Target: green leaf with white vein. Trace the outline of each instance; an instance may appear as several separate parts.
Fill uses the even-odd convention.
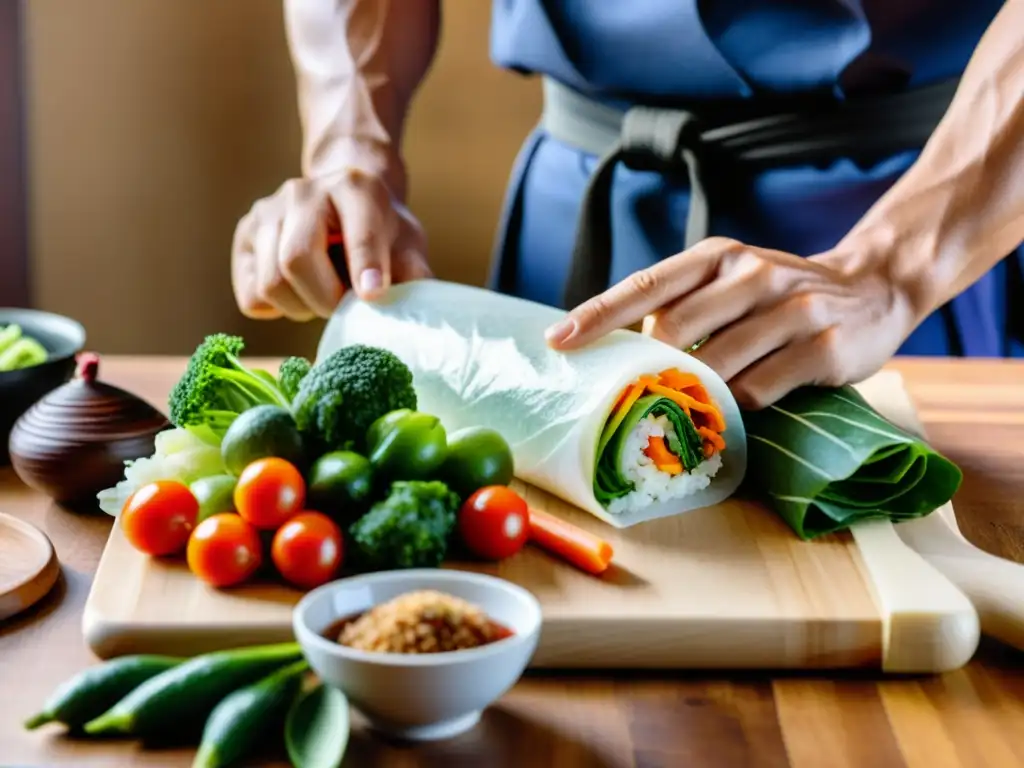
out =
[[[749,456],[747,483],[805,540],[837,531],[866,519],[883,518],[897,522],[927,515],[950,500],[962,481],[962,474],[958,467],[919,438],[899,428],[877,413],[853,387],[845,387],[837,389],[805,388],[791,393],[773,406],[744,414]]]

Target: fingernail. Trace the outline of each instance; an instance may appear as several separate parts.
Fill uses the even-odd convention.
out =
[[[360,276],[360,289],[362,293],[369,294],[375,293],[381,289],[383,285],[383,280],[381,271],[375,268],[371,268],[363,271]]]
[[[577,321],[573,318],[567,318],[559,323],[548,328],[545,334],[545,338],[549,343],[560,344],[568,340],[577,330],[578,326]]]

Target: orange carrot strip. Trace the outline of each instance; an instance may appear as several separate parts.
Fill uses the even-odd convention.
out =
[[[683,373],[675,369],[668,369],[659,375],[659,384],[688,395],[704,404],[713,405],[709,394],[697,374]]]
[[[609,566],[613,557],[613,549],[611,545],[597,536],[550,514],[533,509],[529,509],[530,540],[551,553],[556,555],[585,572],[597,575],[603,573]]]
[[[711,444],[715,450],[721,451],[725,449],[726,445],[724,438],[716,432],[706,427],[699,427],[697,430],[698,434]]]
[[[689,395],[669,389],[659,385],[650,385],[649,390],[654,394],[659,394],[672,400],[678,404],[690,415],[690,410],[704,414],[709,422],[707,426],[717,432],[725,431],[725,423],[723,417],[713,405],[702,403]]]
[[[684,470],[679,458],[668,449],[663,438],[658,436],[650,436],[648,440],[648,445],[644,452],[654,463],[657,468],[661,471],[671,475],[681,474]]]
[[[701,381],[697,375],[689,373],[684,373],[675,368],[662,371],[659,375],[659,379],[658,383],[675,390],[680,391],[690,387],[701,386]]]
[[[709,394],[702,384],[698,383],[681,389],[684,393],[689,395],[700,402],[709,405],[713,405],[711,398]]]

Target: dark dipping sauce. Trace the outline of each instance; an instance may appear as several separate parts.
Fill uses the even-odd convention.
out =
[[[513,636],[513,631],[488,617],[480,608],[456,597],[432,590],[424,590],[404,594],[376,606],[362,613],[342,618],[331,624],[322,634],[326,639],[354,649],[373,652],[416,654],[443,653],[482,647]]]

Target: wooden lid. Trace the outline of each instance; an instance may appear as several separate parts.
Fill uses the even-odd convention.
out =
[[[99,442],[108,443],[152,435],[169,427],[169,422],[158,410],[137,396],[118,387],[98,381],[99,357],[92,352],[79,355],[78,371],[72,380],[43,397],[19,419],[11,438],[11,452],[20,454],[35,453],[45,447],[48,453],[57,448]]]

